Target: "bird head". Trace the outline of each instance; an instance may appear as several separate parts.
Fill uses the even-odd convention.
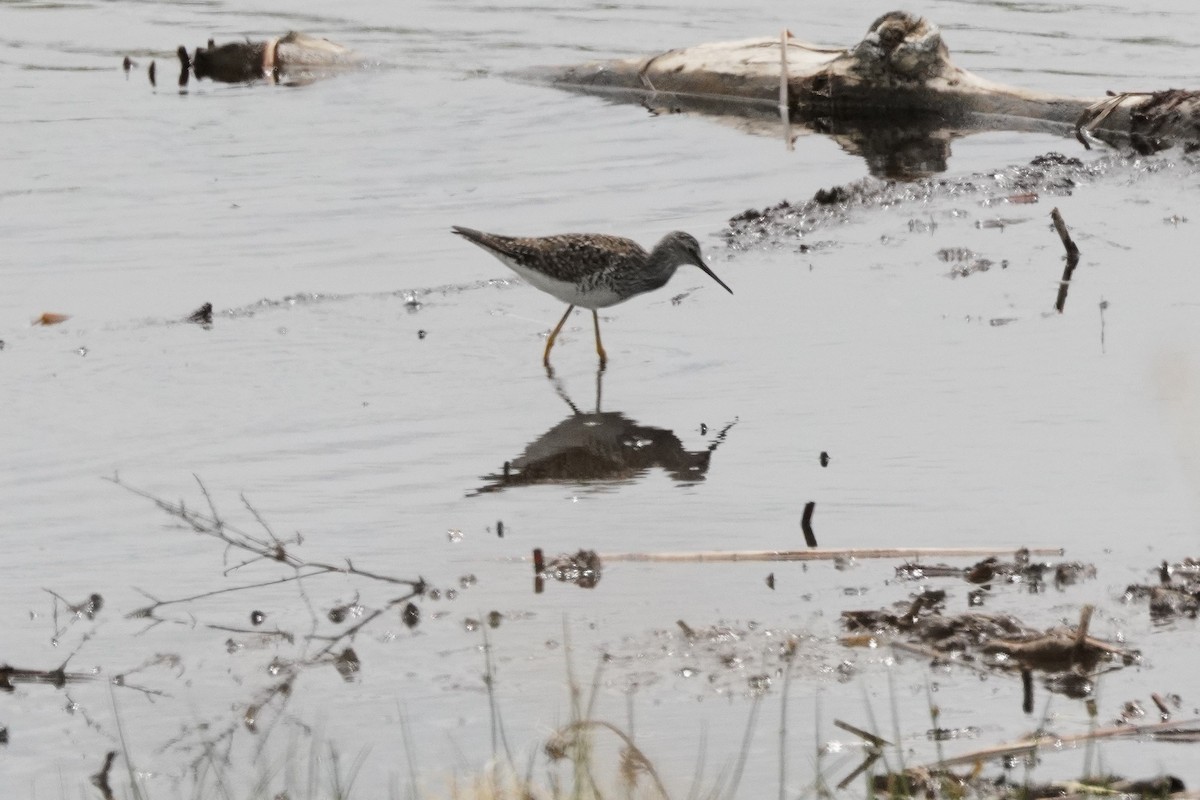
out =
[[[676,231],[666,235],[660,243],[659,248],[669,248],[675,264],[691,264],[698,267],[717,282],[723,288],[731,294],[732,290],[707,266],[702,255],[699,243],[692,235],[681,231]]]

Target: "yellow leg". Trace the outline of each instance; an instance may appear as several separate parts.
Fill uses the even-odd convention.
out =
[[[593,313],[596,347],[599,358],[601,370],[605,367],[607,360],[606,353],[601,342],[599,324],[597,311],[593,308]]]
[[[543,363],[546,368],[550,369],[549,355],[557,336],[574,308],[574,305],[570,305],[562,317],[549,336],[544,350]]]

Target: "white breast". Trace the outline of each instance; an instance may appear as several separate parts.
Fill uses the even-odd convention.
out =
[[[537,271],[529,269],[507,258],[500,259],[523,278],[526,282],[566,303],[589,309],[605,308],[621,302],[628,298],[617,294],[605,286],[600,286],[584,295],[578,285],[572,282],[556,280]]]

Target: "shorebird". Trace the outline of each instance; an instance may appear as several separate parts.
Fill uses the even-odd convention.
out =
[[[548,370],[550,352],[561,329],[575,306],[591,309],[593,316],[596,348],[602,369],[608,359],[601,342],[597,309],[612,306],[637,295],[657,289],[666,284],[680,265],[689,264],[697,266],[731,294],[732,290],[705,264],[697,240],[688,233],[677,231],[665,235],[649,253],[631,239],[601,234],[569,234],[541,237],[514,237],[491,234],[460,226],[452,226],[453,232],[484,249],[511,268],[529,283],[568,304],[568,309],[549,335],[543,354],[543,364]]]

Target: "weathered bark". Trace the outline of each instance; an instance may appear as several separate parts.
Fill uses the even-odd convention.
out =
[[[878,156],[909,139],[921,141],[926,154],[917,159],[916,172],[936,171],[948,140],[975,130],[1003,129],[1040,130],[1132,140],[1139,138],[1148,149],[1200,141],[1197,112],[1200,101],[1195,93],[1171,93],[1167,103],[1156,95],[1121,95],[1104,98],[1081,98],[1035,91],[989,81],[952,63],[938,27],[907,12],[892,12],[877,19],[861,42],[850,48],[823,47],[800,42],[787,36],[698,45],[645,57],[530,70],[522,76],[570,90],[601,93],[671,111],[686,110],[721,117],[756,133],[777,133],[796,123],[824,133],[849,133],[851,148]],[[1165,110],[1151,114],[1146,109],[1157,104]]]
[[[1140,96],[1144,99],[1132,109],[1130,124],[1130,134],[1133,146],[1141,153],[1150,153],[1181,144],[1190,150],[1200,146],[1200,92],[1177,90],[1168,90]]]
[[[361,58],[351,50],[325,39],[290,31],[286,36],[260,41],[233,42],[217,46],[211,39],[206,47],[197,48],[190,59],[185,48],[180,46],[177,53],[181,63],[180,85],[186,85],[189,68],[197,79],[208,78],[217,82],[238,83],[266,79],[278,82],[300,82],[362,64]]]

